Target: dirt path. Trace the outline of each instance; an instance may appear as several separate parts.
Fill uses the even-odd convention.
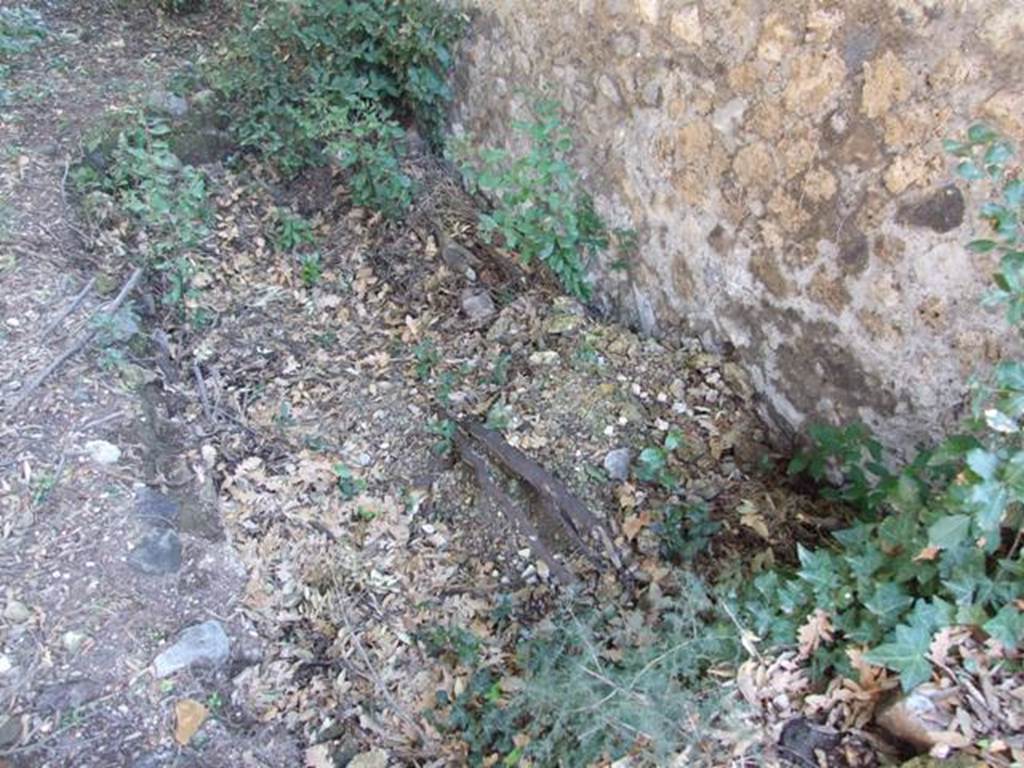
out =
[[[252,723],[232,707],[225,686],[231,667],[209,672],[197,666],[160,681],[149,672],[150,662],[188,626],[212,620],[225,630],[233,660],[255,653],[235,612],[245,571],[220,531],[215,495],[198,479],[203,470],[194,436],[168,416],[157,386],[140,398],[132,374],[146,375],[146,364],[112,366],[102,350],[91,349],[73,358],[16,410],[9,408],[27,382],[74,339],[130,269],[97,270],[96,255],[85,252],[67,196],[69,166],[81,152],[80,141],[110,111],[143,97],[202,49],[207,31],[163,22],[148,10],[128,10],[125,3],[37,3],[31,4],[45,24],[46,36],[34,50],[19,57],[6,84],[9,103],[0,113],[2,230],[0,237],[0,396],[7,404],[0,412],[0,640],[0,766],[273,766],[298,764],[288,737]],[[201,703],[212,715],[211,723],[185,748],[174,742],[175,705],[187,698]],[[49,327],[89,287],[65,320]],[[210,28],[216,21],[207,16],[196,23]]]

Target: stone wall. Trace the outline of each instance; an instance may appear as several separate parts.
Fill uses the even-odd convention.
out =
[[[976,200],[954,179],[940,142],[981,117],[1019,141],[1024,135],[1024,4],[1017,0],[882,0],[842,2],[795,0],[475,0],[475,21],[459,72],[455,125],[490,145],[513,143],[510,122],[526,116],[531,95],[546,87],[564,105],[577,142],[577,164],[602,213],[614,224],[637,229],[641,245],[627,274],[599,265],[601,293],[618,312],[646,331],[669,334],[682,322],[734,353],[748,370],[770,421],[788,431],[810,419],[865,420],[891,445],[905,447],[956,420],[964,406],[968,375],[1003,353],[1010,337],[998,313],[978,307],[993,267],[990,257],[968,254],[961,246],[978,228]]]

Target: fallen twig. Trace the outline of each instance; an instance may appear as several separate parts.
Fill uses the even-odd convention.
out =
[[[67,348],[28,383],[18,394],[9,405],[9,412],[15,412],[41,384],[67,361],[84,349],[95,338],[100,328],[93,324],[90,328],[76,341]],[[143,271],[141,267],[135,269],[114,300],[96,312],[94,317],[102,313],[113,314],[117,312],[142,278]]]
[[[83,289],[73,298],[72,302],[53,319],[43,330],[40,335],[41,340],[50,334],[63,320],[76,311],[92,289],[96,282],[96,278],[92,277],[87,282]]]

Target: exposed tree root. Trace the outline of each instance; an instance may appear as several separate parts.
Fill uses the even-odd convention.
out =
[[[572,583],[575,579],[562,563],[556,559],[525,512],[502,488],[495,478],[495,465],[531,488],[538,498],[539,508],[565,529],[570,537],[592,561],[601,566],[609,562],[619,571],[622,567],[622,561],[608,529],[563,482],[509,443],[498,433],[474,422],[449,417],[456,427],[453,439],[458,454],[474,471],[481,489],[499,509],[509,522],[518,527],[527,538],[531,548],[561,582]]]

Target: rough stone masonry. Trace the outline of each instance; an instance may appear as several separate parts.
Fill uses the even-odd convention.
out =
[[[991,257],[970,254],[961,246],[982,228],[976,214],[983,192],[957,183],[940,141],[983,119],[1019,143],[1024,137],[1024,3],[1019,0],[698,0],[475,0],[476,16],[458,79],[455,126],[487,144],[514,146],[511,121],[527,116],[532,95],[544,89],[562,101],[577,142],[577,163],[602,213],[617,226],[635,228],[641,246],[627,274],[597,264],[604,301],[646,331],[669,332],[680,322],[737,351],[763,401],[764,415],[785,433],[811,420],[864,420],[891,446],[906,449],[953,423],[964,411],[969,376],[1013,349],[1012,336],[998,312],[979,306],[994,266]]]

